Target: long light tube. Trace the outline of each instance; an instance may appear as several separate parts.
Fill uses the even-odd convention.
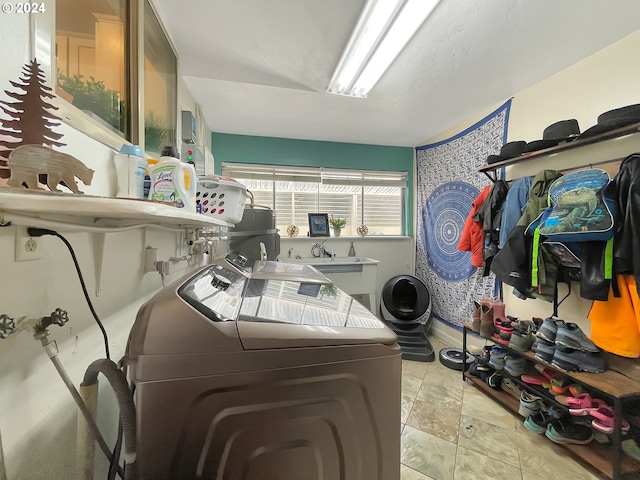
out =
[[[327,89],[328,93],[358,97],[365,97],[437,5],[440,0],[368,0],[359,19]]]

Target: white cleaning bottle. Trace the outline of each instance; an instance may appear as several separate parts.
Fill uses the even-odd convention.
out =
[[[194,168],[189,164],[180,161],[177,157],[177,153],[175,147],[164,147],[162,153],[160,160],[157,164],[148,166],[151,183],[149,193],[148,199],[167,202],[175,202],[177,207],[186,209],[187,211],[195,213],[196,209],[195,197],[197,188],[196,173]],[[187,180],[189,180],[189,185],[187,188]]]
[[[123,144],[119,153],[114,156],[114,162],[116,170],[117,180],[117,184],[116,197],[134,198],[141,199],[145,198],[144,193],[144,179],[147,166],[147,162],[140,147],[136,145],[131,145]]]

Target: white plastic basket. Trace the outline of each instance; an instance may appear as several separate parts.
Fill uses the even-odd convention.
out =
[[[250,197],[246,187],[242,184],[228,177],[210,176],[203,176],[198,178],[198,184],[196,194],[196,202],[198,211],[205,215],[234,224],[239,223],[242,219],[246,202]]]

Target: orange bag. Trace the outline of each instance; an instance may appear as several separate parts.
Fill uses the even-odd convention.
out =
[[[617,279],[621,297],[615,297],[610,289],[607,302],[594,301],[588,316],[591,322],[591,332],[590,339],[599,347],[607,351],[624,357],[635,358],[640,357],[640,300],[636,288],[636,282],[633,275],[618,275]]]

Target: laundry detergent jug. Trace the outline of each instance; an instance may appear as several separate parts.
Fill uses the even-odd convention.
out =
[[[158,163],[148,166],[150,181],[149,199],[167,202],[175,202],[177,207],[184,208],[190,212],[196,212],[196,204],[195,199],[197,187],[195,168],[191,165],[183,162],[172,156],[163,155]]]

